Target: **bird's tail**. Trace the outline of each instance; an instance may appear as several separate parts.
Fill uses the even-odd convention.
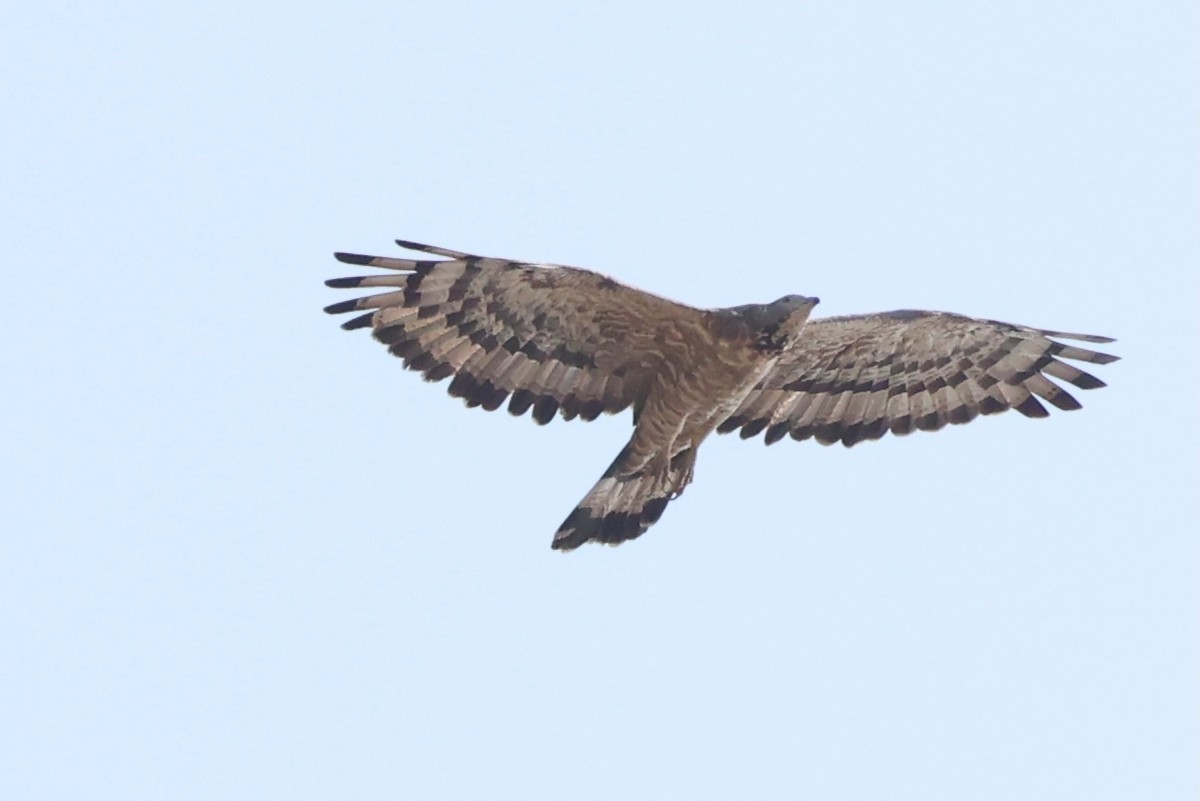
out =
[[[668,502],[679,494],[690,478],[693,451],[689,450],[677,455],[662,469],[655,469],[651,464],[635,472],[624,472],[630,459],[630,447],[626,446],[601,478],[560,526],[553,539],[552,548],[565,551],[574,549],[586,542],[593,541],[613,545],[638,537],[660,518]]]

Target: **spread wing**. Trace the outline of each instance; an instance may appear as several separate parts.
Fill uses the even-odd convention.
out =
[[[518,416],[532,408],[532,417],[542,425],[559,413],[567,420],[577,416],[589,420],[642,402],[657,366],[653,342],[659,327],[682,315],[700,315],[697,310],[633,288],[600,274],[579,268],[533,264],[485,257],[399,240],[402,247],[446,258],[438,260],[419,260],[336,253],[339,261],[395,271],[391,274],[335,279],[325,282],[334,288],[384,288],[390,291],[327,306],[327,313],[367,312],[342,324],[346,330],[371,327],[375,337],[431,382],[453,376],[448,393],[465,399],[468,405],[494,410],[508,400],[508,411]]]
[[[739,429],[742,439],[766,431],[764,439],[768,445],[788,435],[799,441],[812,437],[823,444],[841,441],[845,446],[882,437],[885,433],[906,434],[915,429],[929,431],[1014,408],[1028,417],[1045,417],[1048,413],[1038,397],[1063,410],[1078,409],[1080,404],[1050,377],[1082,389],[1102,387],[1105,383],[1061,359],[1103,364],[1115,361],[1118,357],[1056,342],[1052,338],[1101,343],[1114,341],[1106,337],[1056,332],[945,313],[906,310],[877,314],[828,318],[809,322],[800,340],[717,430],[723,433]]]

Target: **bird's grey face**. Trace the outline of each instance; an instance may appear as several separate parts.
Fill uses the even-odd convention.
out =
[[[760,342],[766,349],[783,350],[792,346],[799,337],[812,310],[819,302],[819,298],[799,295],[787,295],[771,303],[760,307],[759,320],[762,327]]]

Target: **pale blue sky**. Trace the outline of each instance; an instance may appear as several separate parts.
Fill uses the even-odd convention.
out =
[[[1200,197],[1198,8],[1187,2],[832,3],[16,3],[0,9],[0,211],[7,254],[0,329],[4,391],[0,571],[0,797],[15,799],[778,798],[861,799],[1195,799],[1200,775],[1197,334]],[[820,315],[925,307],[1116,337],[1121,362],[1095,370],[1111,387],[1079,394],[1085,410],[1033,422],[1012,413],[943,432],[841,448],[714,438],[701,450],[695,483],[644,538],[621,547],[552,553],[549,537],[627,439],[629,417],[547,425],[469,409],[406,371],[363,332],[343,333],[319,308],[347,296],[321,284],[344,273],[332,250],[391,253],[394,236],[506,257],[580,264],[697,306],[738,305],[796,292],[821,296]]]

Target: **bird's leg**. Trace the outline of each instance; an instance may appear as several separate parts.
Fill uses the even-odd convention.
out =
[[[657,490],[666,494],[673,500],[682,495],[684,489],[692,480],[695,449],[689,448],[670,458],[666,451],[656,453],[638,473],[653,475]]]
[[[682,495],[684,490],[692,481],[694,477],[694,467],[697,450],[695,447],[689,447],[674,455],[670,462],[669,475],[673,478],[671,498],[675,499]]]

